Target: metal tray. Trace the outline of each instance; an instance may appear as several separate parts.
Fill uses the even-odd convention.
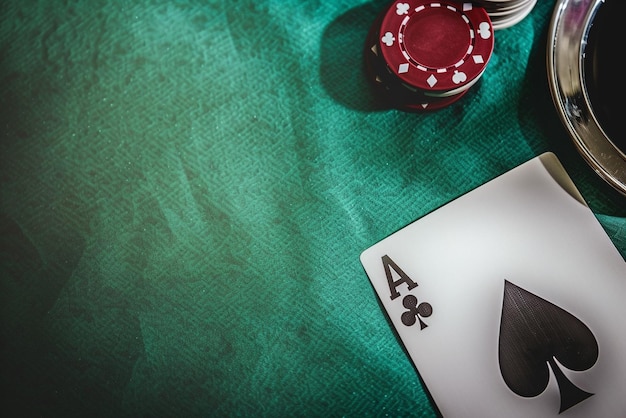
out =
[[[594,42],[601,42],[602,37],[593,35],[602,28],[598,21],[598,16],[614,14],[615,8],[623,8],[626,3],[622,0],[557,0],[549,27],[547,51],[547,69],[552,98],[562,121],[578,150],[595,172],[626,197],[626,158],[624,142],[626,135],[626,125],[623,120],[619,127],[614,114],[611,128],[607,128],[607,114],[599,111],[606,108],[606,104],[600,105],[599,101],[604,100],[602,95],[593,94],[594,88],[593,84],[599,80],[597,74],[593,74],[598,66]],[[605,20],[603,26],[611,23]]]

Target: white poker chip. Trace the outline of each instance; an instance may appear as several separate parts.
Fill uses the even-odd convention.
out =
[[[475,0],[476,4],[484,8],[491,19],[492,25],[494,30],[501,30],[512,26],[522,21],[533,9],[537,2],[537,0]]]

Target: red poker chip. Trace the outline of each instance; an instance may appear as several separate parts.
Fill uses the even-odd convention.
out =
[[[491,56],[494,45],[493,27],[489,16],[484,8],[476,6],[469,2],[464,3],[451,0],[407,0],[393,2],[384,15],[378,31],[379,35],[378,44],[382,56],[390,71],[404,83],[436,96],[444,96],[460,94],[481,76]]]
[[[438,98],[427,98],[424,100],[415,101],[410,103],[404,103],[397,107],[407,111],[432,111],[441,109],[447,107],[456,102],[460,99],[466,94],[468,90],[462,92],[453,96]]]
[[[391,107],[410,112],[424,112],[438,110],[448,106],[459,100],[468,90],[468,88],[454,95],[449,95],[445,97],[438,97],[430,96],[418,89],[408,87],[389,72],[384,62],[380,58],[378,47],[376,40],[378,33],[373,30],[368,36],[365,51],[365,61],[366,71],[368,78],[380,97]]]

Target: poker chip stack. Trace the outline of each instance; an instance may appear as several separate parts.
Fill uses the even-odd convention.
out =
[[[490,16],[494,30],[505,29],[518,23],[526,17],[532,10],[537,2],[537,0],[474,0],[474,4],[475,4],[484,8]]]
[[[459,100],[481,77],[493,52],[494,42],[494,28],[486,9],[469,2],[464,3],[452,0],[400,0],[392,3],[374,22],[367,38],[365,49],[365,62],[369,77],[378,92],[393,106],[406,111],[429,111],[443,108]]]

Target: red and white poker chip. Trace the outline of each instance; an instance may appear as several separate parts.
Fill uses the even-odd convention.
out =
[[[403,83],[408,86],[423,91],[426,95],[436,97],[447,97],[461,93],[475,83],[485,69],[493,51],[494,43],[493,29],[490,18],[484,8],[475,6],[469,2],[464,3],[451,0],[406,0],[393,2],[383,16],[378,32],[378,46],[389,71]]]
[[[441,96],[437,97],[427,94],[419,89],[409,86],[397,79],[389,70],[380,56],[377,40],[378,34],[376,25],[374,26],[367,38],[365,53],[365,66],[368,77],[380,97],[389,105],[398,109],[410,112],[421,112],[438,110],[448,106],[456,102],[465,95],[467,89],[456,94],[447,96]]]

